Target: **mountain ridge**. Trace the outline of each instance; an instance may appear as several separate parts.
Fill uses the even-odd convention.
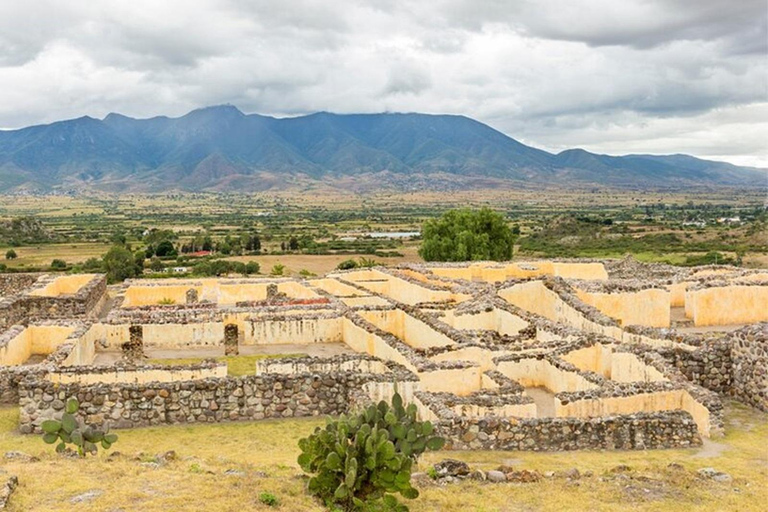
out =
[[[768,185],[766,170],[707,160],[683,154],[605,156],[574,147],[555,154],[526,145],[481,122],[462,115],[406,113],[357,114],[315,113],[300,117],[278,118],[257,114],[246,114],[230,104],[196,109],[180,117],[157,116],[141,120],[113,112],[98,120],[89,116],[0,132],[0,193],[84,189],[150,192],[173,190],[260,191],[295,183],[323,182],[335,186],[365,190],[371,188],[424,188],[433,189],[488,186],[489,180],[499,186],[602,186],[630,188],[672,188],[684,186],[720,186],[759,187]]]

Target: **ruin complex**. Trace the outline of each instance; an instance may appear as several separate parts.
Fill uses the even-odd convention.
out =
[[[455,264],[413,264],[336,272],[317,279],[223,278],[131,280],[109,288],[103,275],[0,274],[0,401],[20,406],[20,433],[39,433],[41,421],[60,415],[68,397],[77,397],[88,423],[109,422],[113,428],[339,414],[365,403],[391,397],[395,390],[418,406],[421,417],[433,421],[452,449],[545,450],[670,448],[692,446],[722,432],[723,397],[731,397],[757,409],[768,410],[768,272],[720,266],[681,268],[624,259]],[[258,359],[248,375],[228,376],[227,359],[264,354],[298,354],[307,355]],[[192,365],[172,362],[195,357]]]

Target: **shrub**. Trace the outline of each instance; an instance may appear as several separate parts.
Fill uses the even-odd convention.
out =
[[[6,252],[5,257],[8,260],[16,259],[17,258],[17,254],[14,249],[10,249]]]
[[[439,450],[444,444],[444,439],[433,435],[433,425],[428,421],[421,422],[416,419],[417,410],[413,403],[404,408],[401,396],[396,393],[390,405],[382,401],[355,415],[341,415],[338,420],[328,419],[324,430],[318,427],[312,435],[299,441],[299,446],[302,452],[297,461],[304,471],[313,475],[308,482],[308,491],[319,497],[330,507],[339,507],[343,510],[388,510],[407,511],[407,507],[399,503],[395,494],[411,499],[418,497],[418,492],[410,483],[412,465],[418,456],[426,450]]]
[[[271,275],[276,276],[281,276],[283,275],[285,270],[285,266],[281,264],[276,264],[272,267],[271,274]]]
[[[58,259],[54,259],[51,263],[50,268],[56,270],[64,270],[67,268],[67,264],[64,260]]]
[[[279,501],[277,497],[273,494],[268,492],[262,492],[259,496],[259,500],[261,503],[271,507],[275,507],[279,505]]]
[[[172,298],[165,297],[158,301],[159,306],[160,305],[172,305],[176,303]]]
[[[74,398],[67,401],[61,420],[45,420],[41,425],[43,432],[43,441],[48,444],[58,443],[56,447],[56,452],[60,453],[65,450],[68,443],[76,446],[78,454],[83,457],[88,453],[93,455],[97,453],[99,443],[104,449],[108,449],[117,441],[118,436],[109,432],[109,427],[106,423],[103,428],[97,428],[91,425],[84,425],[75,415],[79,409],[79,402]]]
[[[250,275],[251,274],[258,274],[260,271],[260,264],[257,262],[253,261],[249,261],[245,266],[245,273]]]
[[[348,270],[352,269],[357,268],[358,264],[355,260],[351,259],[350,259],[340,262],[337,266],[337,270]]]
[[[379,265],[379,263],[375,260],[373,258],[361,257],[358,262],[358,266],[362,268],[370,268]]]

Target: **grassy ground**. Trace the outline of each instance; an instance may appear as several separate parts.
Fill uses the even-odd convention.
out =
[[[92,257],[101,258],[109,249],[109,245],[102,243],[70,243],[66,244],[55,244],[17,247],[13,248],[17,254],[17,258],[12,260],[1,259],[8,267],[16,268],[25,266],[38,267],[48,266],[53,259],[61,259],[68,263],[80,263]],[[4,256],[7,249],[3,249],[2,254]]]
[[[226,260],[244,262],[255,261],[259,263],[261,273],[268,276],[273,266],[280,263],[285,266],[285,275],[298,275],[303,269],[320,276],[335,270],[339,263],[348,259],[359,260],[360,255],[320,255],[286,254],[280,255],[240,256],[226,258]],[[384,265],[394,265],[402,263],[423,261],[417,254],[417,246],[413,245],[396,249],[404,255],[400,257],[382,257],[370,255],[362,255]]]
[[[226,362],[229,376],[237,376],[252,375],[255,371],[256,361],[264,359],[299,357],[306,354],[296,353],[294,354],[265,354],[249,355],[223,356],[213,358],[217,361]],[[178,366],[183,365],[192,365],[201,363],[206,358],[174,358],[172,359],[148,359],[147,363],[152,364]]]
[[[296,442],[323,422],[317,419],[294,419],[241,423],[150,428],[122,432],[110,458],[105,454],[79,461],[58,456],[36,436],[22,436],[15,433],[18,412],[15,408],[0,410],[0,452],[20,450],[41,459],[35,462],[5,461],[2,472],[19,476],[19,486],[8,509],[12,511],[188,511],[211,510],[221,511],[270,510],[257,499],[262,492],[272,492],[280,501],[280,511],[317,511],[324,510],[304,492],[304,480],[295,461],[298,454]],[[409,504],[412,511],[545,511],[550,510],[731,511],[763,511],[768,498],[768,415],[736,405],[728,406],[726,437],[703,449],[625,452],[529,453],[510,452],[473,452],[431,453],[422,458],[421,469],[445,457],[461,458],[477,468],[492,469],[504,462],[520,468],[555,471],[576,467],[583,473],[591,470],[595,475],[572,482],[560,478],[546,479],[534,484],[491,484],[468,481],[444,486],[421,483],[421,497]],[[732,483],[718,483],[696,477],[696,469],[710,466],[734,476]],[[159,465],[154,463],[154,456],[175,449],[179,459]],[[622,463],[632,469],[619,477],[609,470]],[[667,468],[672,461],[682,465],[684,469]]]

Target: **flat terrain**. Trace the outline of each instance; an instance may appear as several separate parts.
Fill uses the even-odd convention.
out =
[[[258,262],[261,268],[261,273],[268,276],[274,265],[281,264],[285,266],[284,275],[297,275],[303,270],[321,276],[336,269],[340,262],[350,259],[357,259],[355,255],[319,255],[288,254],[282,255],[239,256],[224,258],[229,261],[237,261],[245,263],[252,261]],[[403,256],[396,257],[386,257],[372,256],[378,263],[386,265],[394,265],[402,263],[424,261],[417,255],[417,247],[411,246],[400,250]]]
[[[5,458],[2,473],[18,475],[20,484],[7,509],[11,511],[140,511],[153,512],[214,510],[218,511],[271,510],[257,499],[262,492],[272,492],[280,501],[279,511],[320,511],[325,510],[304,492],[305,480],[296,462],[298,439],[310,433],[322,419],[270,420],[262,422],[146,428],[119,432],[120,438],[111,451],[85,460],[60,457],[38,437],[16,434],[17,408],[0,409],[0,452],[21,451],[40,459],[32,462]],[[768,500],[768,415],[731,403],[726,410],[726,436],[697,449],[656,451],[540,453],[510,452],[431,452],[421,459],[420,470],[446,457],[466,460],[473,468],[494,469],[501,464],[544,472],[578,469],[582,477],[572,480],[557,476],[528,484],[494,484],[470,481],[438,487],[427,479],[418,485],[422,497],[408,503],[412,511],[480,511],[487,512],[588,510],[593,511],[633,510],[644,511],[763,511]],[[708,466],[732,475],[732,482],[717,482],[697,476],[697,470]],[[156,460],[156,455],[175,450],[176,460]]]

